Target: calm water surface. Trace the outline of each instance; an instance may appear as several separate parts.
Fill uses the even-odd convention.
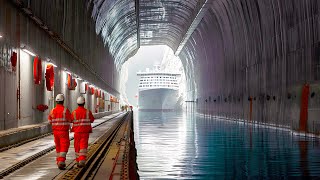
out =
[[[295,177],[307,176],[311,176],[315,177],[320,176],[320,150],[319,139],[314,139],[295,136],[290,132],[267,128],[253,126],[245,124],[220,120],[183,112],[179,113],[173,112],[140,112],[136,111],[134,125],[137,154],[138,172],[141,179],[291,179]]]

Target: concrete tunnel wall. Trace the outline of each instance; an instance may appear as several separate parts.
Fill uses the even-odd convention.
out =
[[[319,81],[320,75],[319,60],[320,23],[319,14],[320,2],[315,0],[214,0],[202,21],[190,39],[180,55],[185,68],[188,85],[188,100],[197,100],[197,110],[202,113],[240,119],[249,120],[250,108],[249,96],[253,97],[252,108],[252,120],[261,123],[266,123],[284,126],[295,130],[299,129],[301,98],[302,89],[305,83],[310,83],[310,94],[315,93],[313,97],[309,96],[308,121],[308,132],[319,133],[320,129],[320,86]]]
[[[102,112],[110,110],[119,110],[119,104],[114,102],[111,103],[109,95],[118,96],[118,83],[119,73],[115,70],[115,66],[112,58],[108,51],[108,47],[104,46],[103,41],[99,36],[95,34],[94,24],[91,20],[90,14],[86,14],[85,1],[59,1],[43,1],[43,3],[31,1],[24,1],[37,17],[38,17],[70,47],[83,59],[86,64],[96,71],[95,73],[102,77],[106,83],[104,83],[65,50],[43,30],[17,8],[9,1],[0,1],[0,34],[4,37],[0,39],[0,130],[18,127],[18,126],[35,124],[47,121],[48,114],[54,106],[54,96],[59,93],[64,93],[66,97],[65,104],[70,110],[74,110],[77,106],[76,99],[80,94],[80,88],[83,84],[84,80],[104,91],[106,96],[104,109],[99,108],[98,112]],[[33,57],[26,53],[19,48],[25,45],[42,59],[42,71],[43,73],[40,85],[35,85],[33,81]],[[49,58],[58,66],[55,70],[55,80],[54,91],[47,91],[45,85],[45,67],[47,58]],[[66,73],[65,68],[74,75],[80,76],[83,80],[76,79],[78,85],[75,90],[68,90],[66,83]],[[97,102],[97,97],[86,92],[85,96],[87,101],[86,106],[95,113]],[[12,50],[18,53],[18,62],[21,66],[18,65],[17,70],[13,72],[10,60]],[[44,112],[40,112],[35,107],[40,104],[49,105],[49,109]],[[18,95],[19,81],[20,83],[20,99]],[[112,107],[108,110],[108,104]]]

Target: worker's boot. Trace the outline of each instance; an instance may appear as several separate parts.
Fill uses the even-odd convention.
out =
[[[77,163],[77,167],[81,168],[85,166],[85,162],[86,161],[82,160]]]
[[[60,170],[64,170],[66,166],[65,162],[60,162],[62,161],[58,162],[58,167]]]

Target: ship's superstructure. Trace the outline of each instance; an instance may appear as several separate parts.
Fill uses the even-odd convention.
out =
[[[140,76],[139,89],[139,98],[138,105],[140,110],[172,110],[177,108],[177,101],[179,97],[179,86],[178,82],[179,82],[180,73],[161,71],[159,66],[155,66],[155,68],[151,71],[147,68],[145,72],[138,72],[137,75]]]

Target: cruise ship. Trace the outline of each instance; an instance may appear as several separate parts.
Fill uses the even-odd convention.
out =
[[[137,74],[140,78],[139,88],[138,103],[139,110],[174,110],[179,108],[178,102],[179,96],[179,87],[178,80],[181,74],[177,73],[167,72],[160,70],[160,66],[154,66],[154,69],[150,71],[148,67],[145,72],[138,72]]]

